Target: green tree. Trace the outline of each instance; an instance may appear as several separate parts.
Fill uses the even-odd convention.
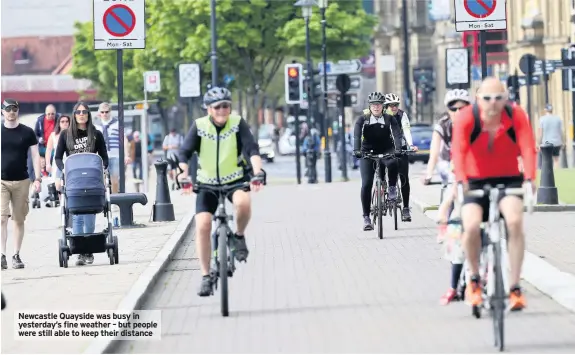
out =
[[[252,92],[255,87],[264,93],[286,59],[303,56],[305,48],[305,33],[300,9],[294,6],[295,1],[253,0],[217,0],[217,46],[219,83],[224,74],[235,75],[234,88]],[[162,92],[159,96],[169,102],[174,102],[177,97],[177,66],[181,63],[200,63],[204,88],[211,80],[211,59],[210,0],[148,0],[147,5],[147,50],[124,50],[125,86],[125,98],[141,97],[143,72],[150,70],[161,71]],[[374,17],[366,14],[362,9],[361,0],[331,0],[326,14],[329,25],[327,32],[327,42],[330,59],[351,59],[367,54],[370,46],[369,38],[376,22]],[[115,97],[116,84],[115,77],[115,51],[93,51],[92,24],[78,24],[75,36],[73,76],[92,80],[104,97]],[[316,8],[309,25],[314,58],[320,58],[321,33],[318,13],[320,9]]]

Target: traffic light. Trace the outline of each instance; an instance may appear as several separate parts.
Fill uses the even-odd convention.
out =
[[[323,92],[323,88],[321,84],[322,82],[320,74],[320,70],[312,70],[313,76],[313,82],[310,86],[310,77],[307,70],[304,70],[305,77],[304,81],[304,85],[307,95],[305,96],[315,99],[321,96]]]
[[[302,65],[298,63],[293,63],[291,64],[286,64],[285,69],[285,98],[286,104],[298,104],[304,99],[303,84],[303,74]]]

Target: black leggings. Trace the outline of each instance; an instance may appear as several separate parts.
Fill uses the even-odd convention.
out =
[[[409,175],[409,161],[407,156],[402,156],[399,160],[399,170],[401,186],[401,190],[403,201],[403,207],[409,207],[410,190]]]
[[[375,167],[375,161],[368,159],[360,159],[360,172],[362,181],[361,194],[361,198],[363,213],[364,216],[369,216],[370,212],[371,198],[372,189],[374,181]],[[398,164],[396,159],[388,159],[381,162],[380,167],[380,175],[383,181],[385,178],[385,174],[384,165],[387,166],[389,177],[389,186],[397,186],[398,170]]]

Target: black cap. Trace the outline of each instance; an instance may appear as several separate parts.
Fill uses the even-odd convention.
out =
[[[2,102],[2,109],[4,109],[9,106],[15,106],[18,108],[19,108],[19,104],[16,100],[7,98]]]

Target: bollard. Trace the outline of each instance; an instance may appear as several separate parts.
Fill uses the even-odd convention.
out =
[[[153,207],[152,221],[154,222],[175,221],[175,217],[174,208],[170,198],[169,189],[167,178],[167,171],[168,163],[164,160],[160,159],[155,164],[157,180],[156,193],[156,200]]]
[[[541,155],[542,159],[541,164],[541,174],[540,185],[537,192],[537,204],[558,205],[558,192],[554,182],[553,160],[552,153],[553,149],[553,145],[547,142],[540,146]]]

